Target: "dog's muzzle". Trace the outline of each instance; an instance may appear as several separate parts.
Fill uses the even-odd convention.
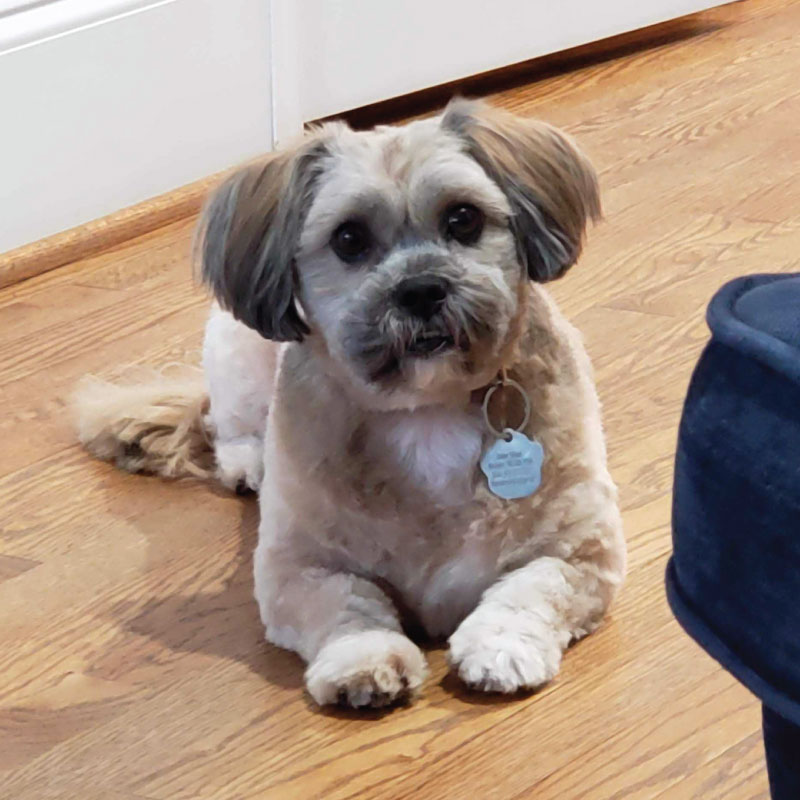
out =
[[[448,328],[442,314],[451,286],[447,279],[434,275],[421,275],[403,279],[394,290],[394,301],[399,310],[413,322],[414,326],[406,342],[402,343],[404,354],[409,356],[428,357],[442,353],[454,347],[456,343],[456,334]]]

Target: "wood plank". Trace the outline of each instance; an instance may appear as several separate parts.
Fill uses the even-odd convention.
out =
[[[22,558],[14,556],[0,554],[0,582],[14,578],[38,566],[40,562],[30,559]]]
[[[252,595],[250,555],[257,525],[256,505],[191,482],[172,484],[122,474],[91,460],[76,446],[66,408],[73,383],[84,373],[117,374],[127,365],[196,360],[208,300],[190,279],[191,218],[176,221],[0,291],[0,437],[0,578],[0,797],[141,800],[273,798],[536,798],[559,800],[767,800],[757,701],[691,642],[671,617],[663,593],[663,571],[669,551],[672,468],[677,425],[691,370],[708,337],[703,310],[722,282],[748,272],[796,270],[800,259],[800,190],[794,176],[800,152],[797,136],[800,5],[784,0],[749,0],[693,17],[679,33],[599,55],[578,55],[556,68],[517,70],[511,86],[493,85],[493,100],[565,126],[576,134],[600,167],[607,219],[592,232],[582,263],[552,291],[588,341],[605,410],[610,466],[619,484],[631,558],[629,580],[604,628],[569,652],[555,684],[532,696],[506,700],[469,694],[448,675],[443,650],[430,651],[431,675],[417,704],[385,714],[319,713],[303,694],[300,659],[265,644]]]

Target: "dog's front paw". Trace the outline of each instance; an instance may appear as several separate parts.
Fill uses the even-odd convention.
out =
[[[483,691],[510,694],[518,691],[538,688],[554,678],[560,667],[562,651],[555,637],[546,633],[536,636],[516,630],[483,623],[478,619],[467,618],[450,638],[449,662],[462,681],[472,688]]]
[[[215,455],[217,466],[217,476],[221,483],[228,488],[241,493],[247,490],[258,491],[263,477],[263,444],[260,438],[253,436],[246,436],[234,440],[217,442],[215,448]]]
[[[319,705],[336,704],[355,707],[383,707],[409,699],[423,682],[427,671],[426,662],[420,650],[404,635],[390,631],[368,631],[343,636],[325,645],[307,669],[306,682],[309,693]]]

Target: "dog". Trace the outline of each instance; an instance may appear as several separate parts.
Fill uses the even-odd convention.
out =
[[[261,518],[254,564],[255,593],[267,639],[306,660],[306,688],[316,703],[378,708],[414,697],[426,678],[426,658],[405,631],[402,608],[430,638],[448,640],[450,665],[464,683],[480,691],[508,693],[537,688],[555,677],[567,645],[597,628],[623,580],[626,555],[615,486],[608,472],[600,412],[590,363],[578,332],[565,320],[541,284],[559,278],[578,260],[588,222],[601,215],[597,181],[592,165],[567,135],[542,122],[517,117],[482,102],[456,99],[438,117],[358,133],[339,121],[310,130],[297,145],[235,171],[210,198],[199,226],[198,249],[202,279],[215,295],[202,350],[205,381],[126,388],[91,382],[77,395],[80,437],[92,452],[127,469],[167,475],[215,475],[226,487],[258,490]],[[527,488],[492,481],[486,455],[514,436],[523,449],[504,457],[515,458]]]

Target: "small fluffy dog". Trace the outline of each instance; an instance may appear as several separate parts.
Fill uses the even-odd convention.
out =
[[[135,471],[204,475],[207,441],[212,441],[216,476],[229,487],[246,485],[260,493],[261,521],[254,561],[255,593],[268,640],[305,658],[307,690],[318,703],[378,707],[409,697],[426,675],[426,658],[401,625],[401,607],[432,637],[448,637],[450,664],[465,683],[480,690],[509,693],[542,685],[557,673],[565,647],[597,627],[623,578],[625,551],[614,485],[607,471],[598,400],[581,340],[539,284],[559,277],[578,259],[587,221],[600,213],[596,175],[570,138],[544,123],[516,117],[478,102],[456,100],[437,118],[358,133],[337,122],[312,130],[297,146],[237,171],[212,195],[198,236],[203,278],[216,297],[205,334],[204,367],[210,409],[205,413],[203,388],[86,386],[78,398],[81,438],[94,453]],[[513,500],[494,494],[479,464],[503,432],[502,409],[483,401],[493,386],[512,415],[511,398],[520,395],[531,407],[521,438],[543,454],[539,489]]]

